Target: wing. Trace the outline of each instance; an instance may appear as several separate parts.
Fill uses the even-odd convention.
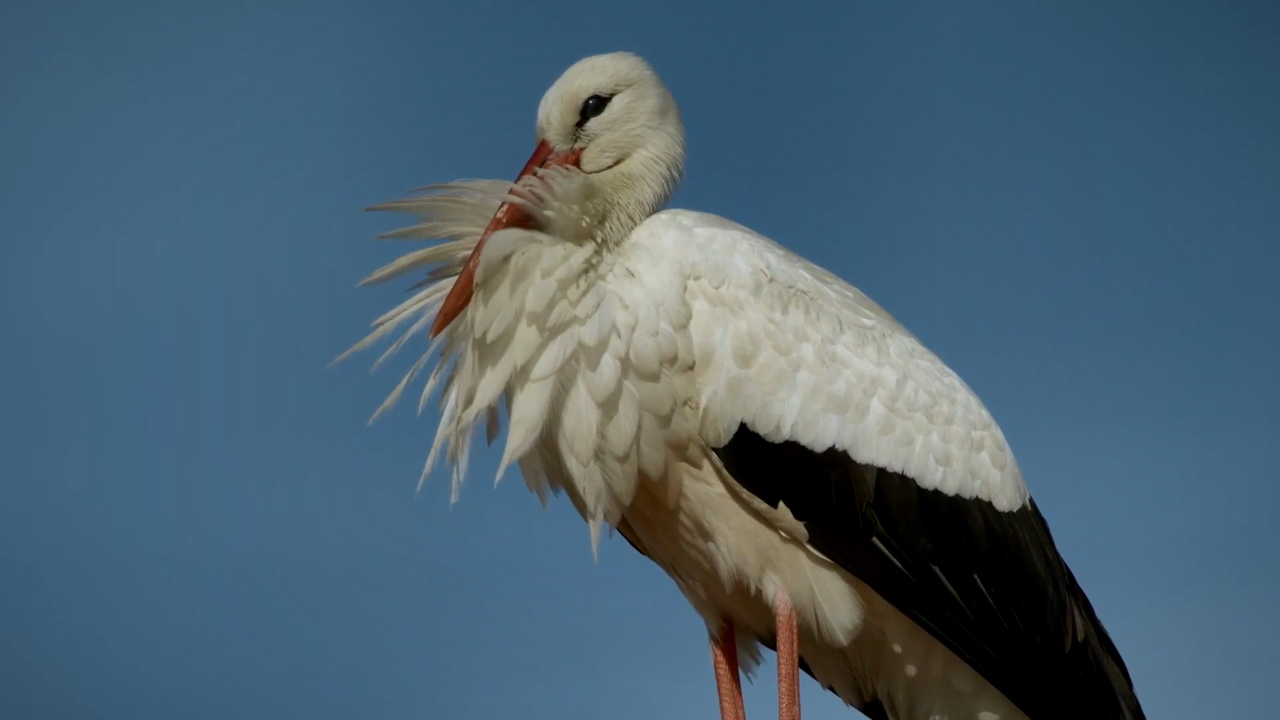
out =
[[[1031,717],[1143,717],[1122,659],[1056,548],[1044,520],[1030,498],[1003,434],[975,394],[944,364],[870,299],[838,278],[744,228],[715,216],[668,210],[641,227],[677,244],[691,266],[686,269],[701,407],[700,434],[743,488],[774,508],[783,503],[805,527],[810,545],[863,581],[973,667]]]
[[[1143,718],[1124,664],[1081,588],[1057,552],[1048,529],[1033,501],[1014,511],[1000,511],[987,501],[966,499],[922,487],[903,474],[856,462],[847,452],[832,447],[818,453],[795,441],[769,442],[745,425],[717,453],[728,471],[748,491],[775,508],[782,502],[807,530],[809,544],[861,580],[948,647],[1032,718],[1076,717]]]

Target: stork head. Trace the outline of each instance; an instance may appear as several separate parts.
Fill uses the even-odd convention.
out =
[[[613,53],[585,58],[567,69],[544,95],[539,107],[536,128],[537,142],[550,150],[549,164],[572,164],[593,178],[600,194],[610,196],[630,223],[614,230],[625,234],[667,202],[683,172],[685,153],[684,129],[675,100],[651,66],[639,56],[629,53]]]
[[[538,108],[535,151],[517,177],[517,181],[545,167],[568,166],[582,171],[593,200],[588,206],[595,216],[582,218],[605,244],[621,242],[639,224],[666,204],[683,174],[685,157],[684,129],[676,102],[651,66],[637,55],[621,52],[588,57],[572,65],[545,93]],[[431,332],[434,338],[469,304],[473,289],[475,270],[487,236],[503,228],[530,225],[529,213],[514,205],[503,205],[493,218],[442,305]]]

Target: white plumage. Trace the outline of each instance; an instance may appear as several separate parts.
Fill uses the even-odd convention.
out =
[[[873,488],[876,468],[909,478],[922,490],[989,505],[995,513],[1028,513],[1029,496],[1002,432],[974,393],[920,342],[855,287],[747,229],[716,216],[681,210],[659,211],[683,171],[683,131],[675,104],[648,65],[631,54],[587,58],[566,72],[541,102],[538,127],[542,168],[523,175],[519,184],[490,181],[454,182],[377,208],[416,214],[420,222],[388,237],[443,241],[407,254],[367,278],[371,284],[430,269],[426,285],[375,323],[375,330],[352,351],[404,329],[383,359],[426,330],[445,304],[457,314],[377,411],[387,410],[434,358],[418,409],[439,388],[441,419],[423,477],[440,458],[452,466],[452,498],[456,501],[478,423],[493,442],[505,411],[506,433],[499,476],[513,463],[540,499],[563,490],[589,525],[593,550],[605,525],[612,526],[672,576],[717,639],[729,627],[748,670],[758,659],[757,645],[775,643],[779,608],[795,607],[800,655],[815,678],[854,706],[892,718],[1018,718],[1027,716],[941,640],[870,586],[859,565],[826,557],[809,535],[817,525],[728,471],[724,449],[743,427],[769,443],[795,443],[815,453],[840,452],[867,469]],[[935,562],[931,568],[961,606],[984,581],[976,571],[972,581]],[[900,539],[877,534],[868,540],[912,580]],[[445,302],[461,272],[471,283],[470,303]],[[505,204],[524,212],[524,222],[490,223]],[[800,487],[823,478],[782,478],[779,488]],[[471,279],[462,271],[484,236]],[[586,100],[603,97],[600,113]]]

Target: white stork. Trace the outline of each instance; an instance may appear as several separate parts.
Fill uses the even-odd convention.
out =
[[[870,718],[975,720],[1144,718],[1123,661],[1053,542],[998,425],[963,381],[877,304],[844,281],[742,226],[709,214],[663,208],[683,174],[686,141],[678,106],[650,65],[633,54],[617,53],[587,58],[570,67],[546,93],[538,109],[536,150],[515,182],[457,181],[373,209],[413,212],[420,222],[389,237],[442,241],[406,254],[366,279],[367,284],[432,267],[414,295],[375,322],[375,330],[349,353],[407,326],[385,357],[427,329],[435,340],[378,410],[388,409],[431,358],[437,358],[418,408],[440,387],[441,419],[423,477],[443,449],[457,499],[476,424],[484,422],[490,443],[500,430],[499,402],[505,407],[507,429],[499,476],[513,462],[543,503],[548,490],[565,493],[590,527],[593,550],[608,525],[669,574],[707,625],[723,720],[744,720],[738,669],[752,670],[764,645],[778,652],[780,719],[799,720],[799,668]]]

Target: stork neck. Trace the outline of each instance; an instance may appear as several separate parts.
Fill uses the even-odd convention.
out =
[[[683,146],[675,157],[665,157],[661,154],[652,152],[638,153],[601,175],[600,197],[597,238],[605,247],[613,247],[624,241],[636,227],[665,206],[670,199],[683,175]]]

